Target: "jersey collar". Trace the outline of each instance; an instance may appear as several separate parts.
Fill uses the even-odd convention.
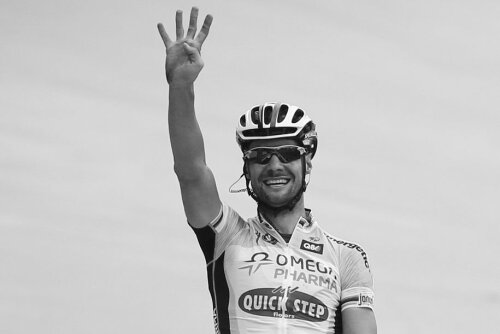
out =
[[[305,211],[305,217],[301,216],[295,226],[294,230],[297,228],[305,232],[309,231],[312,227],[314,223],[314,219],[312,215],[311,210],[306,208]],[[279,233],[272,223],[269,221],[258,211],[258,217],[259,221],[266,229],[277,232]]]

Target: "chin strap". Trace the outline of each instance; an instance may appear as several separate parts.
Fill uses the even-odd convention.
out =
[[[229,188],[229,192],[232,193],[238,193],[247,191],[247,189],[246,188],[238,189],[233,189],[233,187],[245,176],[244,172]]]

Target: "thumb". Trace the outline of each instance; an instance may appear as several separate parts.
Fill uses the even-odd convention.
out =
[[[190,45],[186,42],[183,44],[184,49],[188,56],[192,61],[197,61],[201,58],[199,50],[197,48]]]

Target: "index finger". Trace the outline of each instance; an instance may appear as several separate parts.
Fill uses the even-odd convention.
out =
[[[209,15],[206,16],[202,27],[200,31],[196,37],[196,40],[201,44],[203,44],[204,41],[208,35],[211,25],[213,21],[213,16],[209,14]]]

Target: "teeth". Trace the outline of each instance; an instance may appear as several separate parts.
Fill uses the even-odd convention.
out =
[[[272,179],[274,180],[269,180],[265,181],[265,184],[268,185],[285,184],[289,183],[287,179]]]

